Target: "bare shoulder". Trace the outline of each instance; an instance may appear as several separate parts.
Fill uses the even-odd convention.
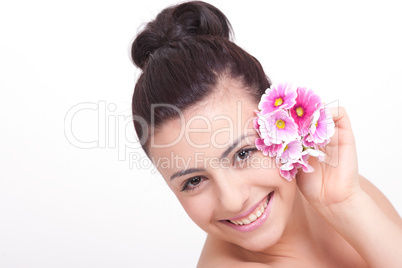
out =
[[[243,262],[231,260],[231,261],[220,262],[218,263],[214,262],[208,263],[199,263],[197,266],[197,268],[208,268],[212,267],[225,268],[272,268],[272,266],[265,264],[253,262]]]
[[[389,218],[397,224],[402,228],[402,220],[396,210],[391,203],[379,189],[368,180],[362,176],[360,174],[360,184],[363,190],[370,196]]]
[[[209,235],[207,238],[197,266],[197,268],[208,268],[212,267],[225,268],[268,268],[273,267],[267,264],[246,261],[239,256],[242,254],[238,254],[236,246],[211,238]]]

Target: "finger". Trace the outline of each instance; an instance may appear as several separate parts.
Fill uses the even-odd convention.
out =
[[[341,126],[345,128],[351,129],[351,125],[350,120],[345,108],[343,107],[333,107],[329,108],[330,113],[335,123],[339,123],[340,124],[339,127]]]

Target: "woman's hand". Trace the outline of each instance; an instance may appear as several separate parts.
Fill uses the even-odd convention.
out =
[[[402,230],[400,226],[390,219],[371,197],[360,188],[357,161],[355,142],[349,119],[344,108],[331,109],[335,124],[335,133],[330,143],[323,149],[327,157],[324,162],[320,162],[314,157],[309,157],[309,163],[314,167],[315,171],[311,173],[298,172],[296,179],[299,189],[305,197],[332,226],[341,235],[357,250],[370,267],[402,267]]]
[[[344,108],[341,107],[337,108],[329,108],[335,123],[335,133],[330,142],[323,150],[325,154],[325,159],[322,163],[315,157],[308,158],[309,164],[314,167],[314,172],[310,173],[299,172],[296,178],[299,189],[305,197],[312,205],[318,209],[325,209],[330,207],[335,204],[346,202],[360,191],[357,158],[355,142],[349,118]]]

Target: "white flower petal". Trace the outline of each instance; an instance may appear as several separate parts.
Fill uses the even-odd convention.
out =
[[[304,154],[308,154],[315,157],[321,157],[325,155],[325,153],[321,152],[323,151],[312,149],[308,149],[302,152],[303,156]]]

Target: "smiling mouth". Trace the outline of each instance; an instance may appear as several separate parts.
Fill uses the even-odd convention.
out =
[[[248,215],[244,217],[236,219],[230,220],[228,220],[226,221],[232,223],[230,224],[239,225],[246,225],[250,224],[260,218],[264,213],[269,203],[274,192],[271,192],[265,200],[255,209]]]

